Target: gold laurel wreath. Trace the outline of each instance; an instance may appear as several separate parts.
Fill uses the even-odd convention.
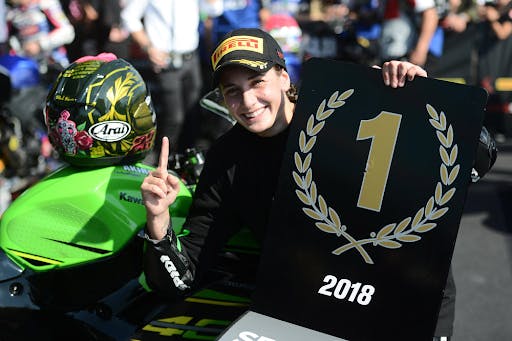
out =
[[[370,238],[357,240],[348,233],[346,225],[342,225],[340,217],[336,211],[328,205],[323,196],[318,193],[317,185],[313,179],[313,172],[311,168],[312,155],[311,151],[316,142],[317,136],[325,125],[325,120],[334,113],[335,109],[344,105],[346,100],[355,92],[351,88],[338,96],[339,92],[335,91],[328,100],[324,99],[318,107],[315,114],[310,115],[306,127],[306,131],[301,130],[299,134],[299,152],[294,152],[295,169],[292,173],[295,182],[299,188],[295,192],[300,201],[307,206],[301,209],[307,216],[316,221],[315,226],[326,233],[334,233],[338,237],[343,237],[349,242],[331,252],[337,256],[354,247],[361,255],[367,264],[373,264],[374,262],[363,246],[370,243],[374,246],[380,246],[390,249],[400,248],[404,242],[415,242],[421,239],[420,234],[434,229],[437,225],[434,221],[445,215],[450,207],[444,207],[452,198],[457,188],[449,188],[458,176],[460,167],[456,162],[458,154],[458,146],[454,142],[454,134],[452,125],[447,126],[446,115],[442,112],[438,113],[429,103],[425,106],[430,117],[429,122],[436,130],[436,134],[440,143],[439,151],[442,162],[440,166],[440,181],[437,182],[434,194],[428,200],[425,206],[420,208],[413,217],[406,217],[398,223],[392,223],[384,226],[376,233],[371,231]]]

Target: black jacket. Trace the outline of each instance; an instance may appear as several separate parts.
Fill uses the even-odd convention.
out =
[[[178,274],[188,286],[200,279],[208,269],[227,240],[243,227],[248,227],[259,242],[263,240],[274,193],[276,189],[282,157],[284,153],[288,130],[269,138],[262,138],[240,126],[236,125],[212,145],[207,155],[205,163],[184,228],[191,232],[177,239],[170,229],[168,237],[157,243],[149,243],[145,256],[145,271],[149,286],[163,293],[174,295],[181,290],[176,291],[176,278]],[[171,249],[180,250],[180,255],[176,255]]]

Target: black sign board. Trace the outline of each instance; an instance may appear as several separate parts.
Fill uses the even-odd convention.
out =
[[[304,65],[301,89],[290,132],[261,263],[259,279],[252,310],[276,318],[348,340],[431,340],[435,326],[464,204],[487,96],[484,89],[420,77],[398,89],[384,86],[380,70],[350,63],[313,58]]]

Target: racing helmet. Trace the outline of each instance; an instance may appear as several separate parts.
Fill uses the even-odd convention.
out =
[[[153,147],[156,130],[156,116],[148,89],[140,74],[130,63],[111,54],[104,53],[94,57],[85,57],[77,60],[60,73],[48,94],[44,111],[45,121],[51,143],[64,161],[76,166],[92,167],[131,163],[142,159]]]

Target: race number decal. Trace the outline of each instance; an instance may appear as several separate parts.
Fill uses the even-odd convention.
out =
[[[339,255],[351,249],[357,250],[367,264],[374,264],[374,261],[363,246],[369,244],[390,249],[400,248],[402,244],[419,241],[422,233],[428,232],[437,226],[436,220],[442,217],[450,208],[446,206],[457,190],[452,186],[458,175],[460,167],[457,163],[458,147],[454,142],[454,131],[452,125],[447,123],[445,112],[438,113],[430,104],[426,104],[426,112],[439,142],[439,151],[441,162],[439,170],[440,178],[435,187],[434,192],[423,206],[418,209],[414,216],[406,217],[398,222],[389,223],[375,232],[371,232],[368,238],[357,240],[348,232],[348,227],[342,223],[340,216],[333,208],[328,205],[326,200],[319,192],[313,177],[311,165],[313,155],[311,151],[317,141],[317,136],[325,126],[325,120],[344,104],[355,93],[352,88],[340,94],[337,90],[327,99],[323,100],[318,107],[316,113],[309,116],[305,130],[300,130],[298,143],[300,151],[294,153],[295,170],[291,173],[298,188],[294,191],[299,200],[305,205],[302,210],[308,217],[315,221],[315,226],[323,232],[334,234],[338,237],[344,237],[347,243],[332,251],[332,254]],[[401,115],[383,111],[373,119],[360,122],[357,140],[373,138],[367,164],[367,171],[363,179],[358,202],[358,206],[379,212],[384,193],[401,119]]]

